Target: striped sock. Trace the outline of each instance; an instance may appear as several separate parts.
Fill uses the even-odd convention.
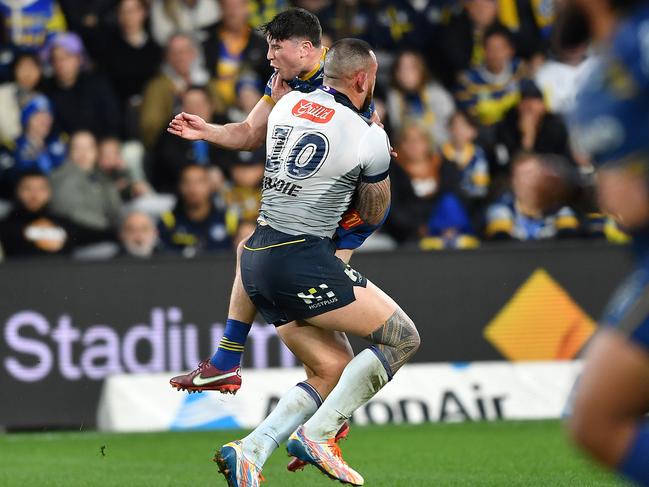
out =
[[[226,323],[226,328],[216,351],[210,360],[213,366],[220,370],[229,370],[240,364],[243,351],[248,334],[251,328],[251,324],[244,323],[233,319],[228,319]]]

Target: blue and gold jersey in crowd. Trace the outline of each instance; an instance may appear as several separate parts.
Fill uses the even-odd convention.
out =
[[[0,18],[4,19],[5,29],[11,44],[26,48],[38,48],[44,45],[49,36],[57,32],[62,32],[66,30],[66,23],[65,18],[57,2],[53,0],[35,0],[18,2],[10,0],[0,0]]]
[[[300,77],[296,77],[286,83],[294,90],[307,93],[308,93],[323,85],[324,77],[324,63],[326,55],[328,51],[328,47],[323,47],[323,51],[318,64],[308,73]],[[272,86],[276,73],[274,73],[267,82],[264,91],[263,99],[274,105],[275,102],[272,98]],[[371,118],[374,111],[374,102],[370,107],[363,115],[368,118]]]
[[[457,166],[461,173],[460,188],[465,195],[470,198],[483,198],[487,195],[490,183],[489,166],[484,150],[480,147],[472,143],[459,150],[450,142],[442,145],[441,152],[443,159]]]
[[[554,0],[530,0],[529,5],[536,24],[543,37],[549,38],[555,18],[555,11]],[[511,31],[516,32],[521,28],[520,13],[518,10],[518,2],[515,0],[498,0],[498,20]]]
[[[524,214],[511,194],[507,194],[487,209],[486,234],[487,238],[512,238],[517,240],[526,241],[542,240],[562,236],[574,235],[579,230],[579,222],[574,212],[568,207],[563,207],[557,213],[536,217]]]
[[[493,76],[487,72],[484,66],[468,69],[461,74],[455,94],[459,107],[475,116],[483,125],[490,126],[500,121],[509,109],[516,105],[520,99],[519,82],[523,73],[523,65],[516,58],[510,65],[510,76],[505,77],[504,81],[495,81]]]
[[[579,149],[591,155],[596,165],[600,165],[641,162],[649,165],[649,7],[642,7],[631,17],[621,24],[612,42],[600,51],[577,95],[576,107],[571,119],[571,128]]]

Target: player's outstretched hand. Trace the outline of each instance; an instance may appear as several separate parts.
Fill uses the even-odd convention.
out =
[[[181,112],[172,119],[168,126],[167,131],[172,134],[176,135],[188,140],[200,140],[206,138],[207,127],[207,123],[199,116],[183,112]]]

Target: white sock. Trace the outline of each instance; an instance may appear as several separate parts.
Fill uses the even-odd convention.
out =
[[[305,434],[310,439],[317,441],[322,441],[333,438],[344,422],[349,419],[354,411],[367,402],[389,381],[389,376],[382,362],[371,349],[366,349],[356,356],[345,368],[336,386],[321,406],[304,425]]]
[[[257,466],[261,468],[272,453],[282,443],[302,424],[315,413],[323,401],[313,386],[306,382],[301,382],[284,394],[277,405],[258,427],[242,440],[244,455]]]

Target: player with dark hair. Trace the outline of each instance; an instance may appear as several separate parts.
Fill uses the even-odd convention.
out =
[[[592,36],[599,47],[599,52],[593,67],[579,91],[573,123],[578,146],[592,157],[597,169],[597,189],[601,207],[632,235],[634,243],[635,269],[614,295],[603,317],[603,327],[593,339],[588,349],[583,373],[577,385],[570,430],[575,441],[599,462],[640,485],[649,486],[649,427],[644,418],[649,409],[649,30],[649,1],[569,0],[558,22],[560,40],[569,44],[582,43]]]
[[[217,454],[216,461],[231,487],[257,487],[262,467],[271,454],[285,439],[290,454],[318,468],[329,477],[351,485],[364,485],[363,477],[344,462],[334,436],[356,410],[370,400],[417,351],[420,341],[414,323],[389,296],[336,256],[333,240],[340,219],[354,197],[356,210],[364,221],[376,225],[382,221],[390,205],[390,144],[384,130],[360,115],[371,103],[377,68],[376,57],[367,43],[356,39],[343,39],[332,46],[324,65],[324,86],[305,94],[297,91],[285,95],[277,104],[268,121],[267,145],[269,154],[265,170],[262,205],[256,230],[246,243],[241,259],[242,282],[248,295],[267,321],[274,324],[280,337],[307,369],[317,370],[325,356],[333,368],[326,376],[314,375],[290,389],[264,421],[244,439],[225,444]],[[373,345],[347,362],[348,347],[345,332],[367,339]]]
[[[269,46],[267,57],[276,71],[267,84],[264,95],[250,113],[244,122],[221,125],[208,124],[200,117],[185,113],[178,114],[169,125],[169,132],[189,140],[205,140],[232,150],[253,150],[263,145],[269,115],[278,99],[292,89],[308,93],[322,84],[325,58],[328,49],[321,45],[321,28],[317,17],[303,9],[290,9],[279,14],[261,28],[266,35]],[[198,391],[212,390],[234,393],[241,387],[240,363],[246,340],[257,312],[256,308],[247,295],[241,282],[240,261],[244,240],[237,249],[236,272],[230,299],[226,328],[217,350],[212,357],[199,363],[197,368],[187,374],[174,377],[170,380],[171,385],[179,390]],[[371,224],[363,221],[358,212],[351,207],[343,217],[336,233],[336,255],[346,263],[350,260],[353,250],[361,246],[364,241],[380,224]],[[335,340],[341,345],[330,357],[324,350],[319,361],[306,369],[307,377],[333,377],[340,374],[343,368],[353,357],[352,349],[345,335],[340,333]],[[293,458],[287,467],[291,472],[304,467],[305,462]],[[363,115],[375,121],[379,121],[371,103],[365,109]],[[335,439],[344,438],[348,432],[348,426],[344,424]]]
[[[180,113],[169,124],[169,132],[189,140],[205,140],[232,150],[255,150],[264,143],[268,118],[276,101],[292,89],[304,92],[311,91],[322,84],[325,55],[328,49],[321,45],[321,28],[317,17],[303,9],[290,9],[279,14],[270,22],[261,27],[266,35],[269,47],[267,56],[272,66],[276,71],[267,84],[264,95],[243,122],[223,125],[208,124],[202,118],[192,114]],[[240,363],[245,343],[257,310],[246,294],[241,282],[239,261],[242,249],[242,244],[237,250],[237,268],[231,295],[227,322],[223,337],[216,352],[211,359],[201,362],[197,368],[190,373],[172,378],[170,384],[180,390],[197,391],[212,390],[235,393],[241,387]],[[367,224],[358,218],[358,213],[350,209],[338,230],[336,242],[339,257],[348,263],[353,249],[357,248],[379,226]],[[370,106],[364,111],[364,115],[378,121]],[[317,373],[307,369],[307,374]]]

